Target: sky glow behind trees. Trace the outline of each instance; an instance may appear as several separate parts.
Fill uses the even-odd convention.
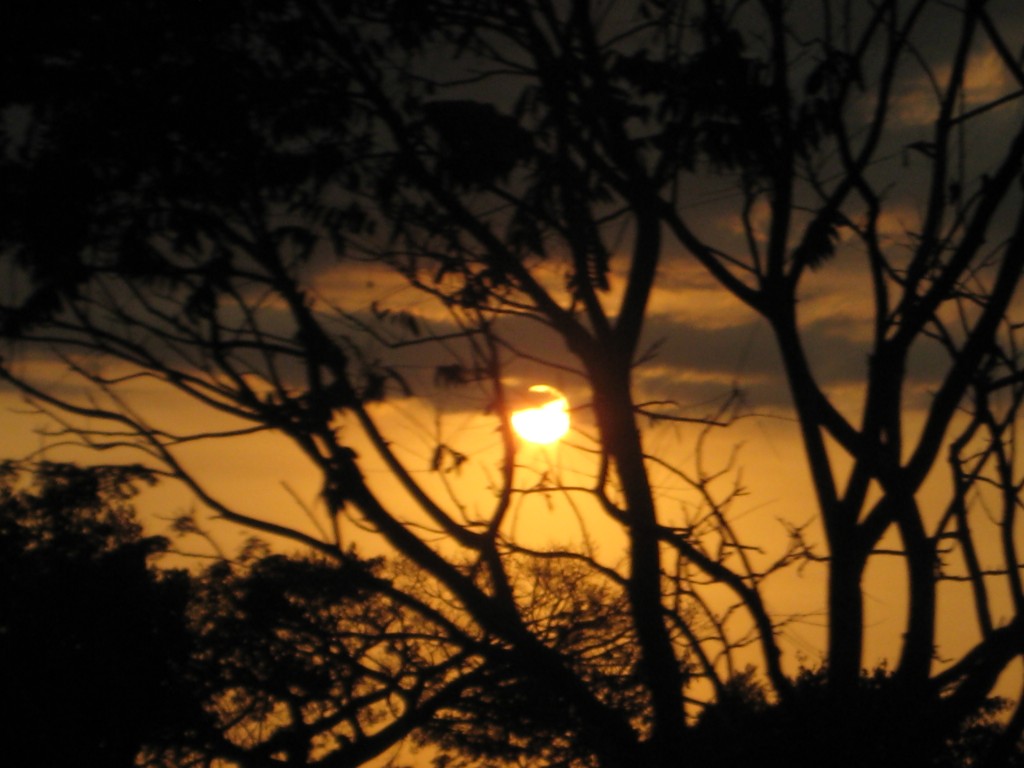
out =
[[[446,713],[467,723],[445,746],[469,756],[507,742],[546,765],[683,765],[693,724],[742,684],[747,664],[782,712],[804,712],[808,691],[825,690],[821,729],[854,750],[865,741],[853,713],[860,694],[942,720],[951,734],[978,712],[998,680],[1015,696],[1024,637],[1024,591],[1018,567],[1018,410],[1024,391],[1019,355],[1024,133],[1023,8],[1016,2],[620,2],[224,2],[212,10],[153,1],[61,16],[57,29],[37,28],[9,55],[26,86],[5,101],[3,289],[4,378],[51,418],[53,453],[143,460],[184,488],[199,513],[341,560],[351,547],[401,563],[395,585],[436,634],[416,684],[346,719],[346,739],[373,752],[379,719],[426,733]],[[536,382],[551,383],[571,404],[571,429],[549,453],[514,435],[519,394]],[[529,699],[551,700],[569,714],[546,743],[497,718],[493,712]],[[920,723],[907,725],[904,743],[939,749]],[[135,26],[127,39],[104,26],[105,12]],[[858,673],[885,660],[893,675],[865,682]],[[828,667],[819,679],[796,678],[801,666]],[[472,712],[474,694],[494,708]]]

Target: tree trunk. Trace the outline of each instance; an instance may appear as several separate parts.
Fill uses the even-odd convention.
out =
[[[828,677],[830,689],[835,697],[847,697],[857,686],[861,668],[863,645],[863,603],[861,585],[864,561],[851,542],[833,542],[829,574],[828,611],[829,620],[828,641]]]
[[[644,461],[641,439],[636,425],[630,387],[630,365],[618,363],[608,354],[592,369],[596,412],[603,443],[614,463],[625,500],[630,539],[629,550],[630,561],[629,590],[634,623],[640,647],[642,671],[651,695],[653,730],[647,764],[661,768],[678,768],[683,764],[685,732],[683,680],[679,662],[663,617],[660,549],[656,511]]]

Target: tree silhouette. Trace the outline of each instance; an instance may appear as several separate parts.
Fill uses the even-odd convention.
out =
[[[43,26],[19,25],[3,52],[20,85],[6,94],[3,244],[12,277],[2,328],[25,349],[49,348],[92,388],[82,401],[34,375],[31,363],[5,365],[3,375],[91,447],[137,447],[157,472],[178,478],[221,518],[300,543],[342,564],[357,532],[398,559],[410,574],[393,586],[447,650],[417,664],[438,665],[439,698],[399,684],[391,707],[338,714],[339,732],[313,750],[285,749],[286,758],[352,766],[413,732],[467,759],[523,759],[546,765],[699,765],[702,713],[720,708],[751,658],[783,735],[764,744],[801,743],[802,760],[822,759],[819,742],[799,736],[810,721],[835,738],[830,764],[875,762],[879,756],[855,748],[881,727],[859,702],[885,696],[885,711],[915,714],[886,738],[906,763],[934,764],[949,742],[988,711],[995,685],[1024,649],[1024,595],[1015,532],[1020,472],[1015,439],[1022,388],[1017,336],[1024,235],[1019,186],[1024,135],[1016,104],[1024,74],[1009,40],[1022,21],[1015,3],[978,0],[814,4],[815,15],[778,0],[686,3],[513,0],[224,2],[200,7],[151,1],[59,9]],[[640,375],[659,358],[648,348],[652,297],[670,266],[717,288],[758,317],[774,338],[814,492],[814,524],[788,519],[788,546],[759,548],[735,514],[740,488],[727,489],[703,445],[735,416],[732,400],[708,412],[680,409]],[[184,457],[190,445],[263,432],[289,437],[320,476],[322,505],[312,530],[220,498]],[[543,367],[578,381],[584,398],[580,482],[529,468],[509,426],[515,376]],[[787,621],[765,597],[771,579],[789,566],[822,564],[827,577],[821,697],[811,719],[780,633]],[[451,396],[453,390],[491,416],[497,448],[488,453],[438,434],[424,459],[403,447],[388,410]],[[896,558],[907,589],[905,631],[884,681],[864,682],[865,584],[870,564]],[[830,274],[850,282],[858,303],[848,335],[864,362],[850,393],[835,386],[803,306]],[[131,404],[131,388],[146,380],[170,387],[232,424],[178,432]],[[515,523],[522,498],[546,498],[579,515],[579,537],[545,549]],[[353,292],[389,268],[446,315],[376,299],[353,307],[325,286],[333,277]],[[973,641],[953,658],[937,655],[940,596],[964,592],[973,600]],[[1024,726],[1024,705],[1016,704],[979,760],[1007,760]],[[647,422],[676,424],[684,444],[655,454]],[[689,495],[683,508],[659,494],[655,474],[668,473]],[[280,706],[320,702],[327,675]],[[403,660],[420,652],[388,638],[383,646]],[[482,463],[486,482],[470,496],[469,469]],[[407,361],[434,369],[435,376],[411,376]],[[622,545],[595,545],[598,525]],[[701,199],[725,213],[705,216]]]
[[[143,473],[122,468],[87,471],[64,465],[43,465],[32,489],[19,488],[22,472],[12,465],[4,465],[0,493],[0,644],[2,655],[4,743],[8,758],[23,766],[132,765],[143,746],[178,744],[191,709],[189,693],[181,684],[191,650],[184,620],[188,589],[180,573],[158,573],[147,565],[147,557],[165,549],[164,539],[143,537],[127,503]]]
[[[541,699],[546,688],[523,674],[512,650],[490,647],[423,602],[408,573],[383,573],[383,563],[360,560],[350,553],[339,561],[279,556],[258,545],[235,560],[219,562],[195,577],[188,621],[195,649],[189,678],[195,694],[205,703],[203,723],[171,742],[181,753],[245,765],[359,764],[410,734],[450,752],[449,763],[503,760],[516,751],[558,761],[583,757],[568,738],[577,726],[556,700]],[[593,685],[622,701],[638,691],[625,673],[636,654],[611,632],[623,623],[621,607],[598,600],[592,587],[566,598],[563,578],[554,579],[550,565],[537,571],[534,610],[544,618],[550,643]],[[585,657],[600,650],[603,656],[599,671],[583,663]],[[574,578],[587,581],[586,571],[577,569]],[[572,610],[551,611],[555,603]]]

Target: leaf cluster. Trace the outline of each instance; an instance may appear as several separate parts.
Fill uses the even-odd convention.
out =
[[[831,766],[908,765],[951,768],[981,764],[1002,731],[1000,716],[1008,705],[1003,699],[991,698],[966,721],[953,728],[941,727],[943,701],[935,697],[929,706],[922,706],[919,698],[912,707],[906,690],[884,665],[862,673],[856,690],[837,702],[828,691],[826,668],[803,668],[794,679],[792,690],[785,702],[771,702],[749,668],[729,681],[725,694],[703,711],[692,732],[695,764],[711,767],[751,764],[765,754],[798,768],[820,765],[825,754]],[[1015,750],[1008,765],[1024,765],[1024,751]]]
[[[131,767],[141,748],[178,742],[188,731],[196,702],[185,681],[192,643],[183,621],[189,586],[182,573],[152,571],[147,558],[166,549],[166,540],[142,536],[129,503],[133,485],[144,474],[126,469],[89,470],[51,463],[40,468],[33,485],[25,481],[26,470],[7,463],[0,477],[0,686],[6,692],[0,707],[7,753],[21,766],[69,766],[83,763]]]

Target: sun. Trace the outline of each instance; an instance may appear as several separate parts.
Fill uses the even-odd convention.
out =
[[[542,401],[540,405],[515,410],[511,416],[511,423],[515,432],[526,441],[543,445],[555,443],[567,433],[570,425],[567,400],[563,394],[554,388],[547,385],[534,385],[529,388],[529,392],[537,394]]]

